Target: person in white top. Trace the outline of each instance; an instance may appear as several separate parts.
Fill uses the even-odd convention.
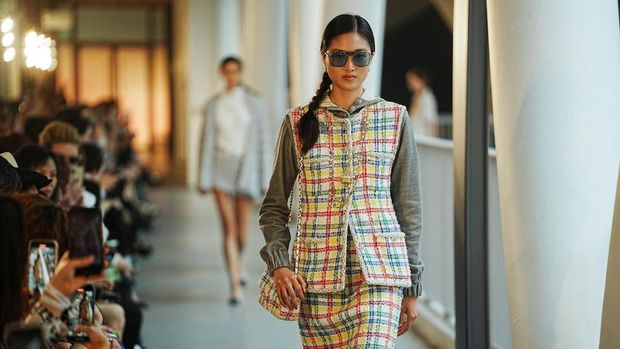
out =
[[[251,116],[246,103],[243,87],[235,86],[231,89],[223,92],[219,95],[219,102],[216,107],[216,127],[217,133],[216,144],[216,148],[228,154],[239,157],[244,154],[247,141],[247,135],[251,122]]]
[[[231,285],[230,304],[238,304],[242,295],[241,287],[246,281],[241,255],[246,242],[249,217],[254,202],[260,202],[265,194],[271,170],[272,147],[269,143],[268,125],[265,106],[261,98],[254,92],[241,83],[242,62],[236,57],[229,57],[224,59],[220,65],[220,72],[225,84],[225,89],[210,99],[205,108],[200,150],[199,182],[198,187],[199,191],[204,194],[212,192],[215,197],[224,235],[224,252]]]
[[[439,121],[437,109],[437,103],[434,95],[430,87],[430,74],[420,67],[410,69],[406,75],[407,85],[410,92],[412,92],[412,97],[409,109],[409,114],[413,122],[413,128],[416,135],[424,135],[438,137],[439,133]]]

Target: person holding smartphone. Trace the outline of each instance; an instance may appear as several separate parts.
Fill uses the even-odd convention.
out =
[[[77,289],[88,283],[102,279],[103,274],[84,276],[80,276],[75,273],[78,269],[90,266],[95,261],[93,256],[70,259],[67,253],[62,257],[57,265],[48,285],[37,303],[32,309],[28,309],[26,281],[26,269],[28,265],[28,256],[25,239],[23,211],[19,202],[11,197],[0,194],[0,225],[0,234],[0,329],[4,329],[6,325],[12,322],[20,321],[29,326],[36,326],[44,323],[59,322],[59,318],[62,311],[69,306],[70,298]],[[103,332],[94,325],[88,328],[80,329],[89,333],[89,339],[85,347],[95,349],[119,348],[118,343],[108,339],[104,342],[101,336]],[[49,326],[44,338],[53,338],[57,335],[54,331],[55,326]]]
[[[56,160],[53,154],[51,151],[39,145],[31,144],[33,145],[27,145],[19,149],[15,154],[15,158],[19,165],[35,171],[44,175],[51,180],[50,184],[40,189],[39,188],[39,193],[52,200],[56,201],[58,198],[58,168]]]
[[[39,143],[51,151],[57,158],[59,163],[58,167],[68,167],[69,171],[68,182],[61,186],[64,190],[61,201],[64,206],[69,207],[78,205],[82,205],[85,201],[92,201],[93,205],[96,200],[93,195],[85,191],[83,185],[84,169],[83,158],[80,150],[81,140],[78,132],[76,128],[70,124],[60,121],[53,121],[46,126],[41,132],[39,136]],[[90,200],[84,200],[85,195],[89,196]]]
[[[393,348],[396,336],[406,332],[416,317],[417,299],[422,290],[420,281],[423,265],[418,255],[421,230],[421,204],[416,145],[406,108],[401,105],[368,95],[364,90],[363,84],[369,72],[375,50],[374,37],[369,23],[359,15],[343,14],[332,19],[324,30],[320,51],[325,69],[320,87],[308,105],[291,109],[282,123],[270,185],[260,210],[260,223],[266,242],[260,253],[272,275],[279,301],[288,308],[299,308],[299,328],[304,348],[343,347]],[[295,180],[298,179],[300,200],[297,235],[294,241],[292,263],[287,250],[291,238],[288,226],[290,211],[288,203]]]

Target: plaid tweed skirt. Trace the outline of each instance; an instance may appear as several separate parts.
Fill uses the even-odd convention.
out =
[[[239,180],[241,176],[240,169],[241,171],[241,162],[242,158],[238,156],[232,155],[216,149],[214,153],[214,158],[213,169],[214,178],[213,188],[231,195],[235,195],[239,194]]]
[[[397,334],[403,291],[401,287],[368,285],[365,281],[353,240],[349,234],[347,245],[346,286],[342,292],[336,293],[306,293],[305,299],[300,308],[300,316],[298,321],[302,342],[304,348],[393,348]]]

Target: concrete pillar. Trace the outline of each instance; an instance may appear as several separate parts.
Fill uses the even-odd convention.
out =
[[[324,27],[323,19],[324,7],[324,0],[292,0],[290,5],[289,56],[290,94],[291,106],[306,105],[314,95],[319,85],[324,68],[321,62],[320,49],[321,38]]]
[[[620,34],[618,30],[618,3],[614,0],[587,1],[575,0],[487,0],[489,27],[490,58],[502,225],[511,313],[513,348],[595,348],[599,346],[601,318],[620,151]]]
[[[342,0],[338,1],[325,1],[324,20],[323,26],[321,32],[329,21],[334,17],[343,13],[352,13],[357,14],[365,18],[370,24],[373,30],[375,40],[376,52],[371,66],[371,70],[364,84],[367,91],[373,95],[380,95],[381,77],[383,53],[386,4],[386,0]]]
[[[263,97],[266,103],[268,114],[271,119],[271,132],[273,145],[281,122],[289,105],[288,95],[287,52],[287,26],[288,8],[286,0],[243,0],[243,35],[242,40],[243,56],[246,61],[244,75],[244,79],[249,86],[257,90]]]

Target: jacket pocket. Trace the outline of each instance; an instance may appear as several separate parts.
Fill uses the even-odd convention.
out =
[[[324,238],[304,237],[298,237],[295,241],[293,249],[293,258],[295,262],[296,272],[307,282],[307,292],[324,293],[337,291],[344,289],[344,273],[346,265],[346,244],[345,237],[339,236],[333,236]]]
[[[366,279],[369,284],[407,287],[411,286],[410,271],[404,233],[399,232],[397,233],[379,233],[367,234],[360,236],[358,244],[361,259],[366,271]]]

